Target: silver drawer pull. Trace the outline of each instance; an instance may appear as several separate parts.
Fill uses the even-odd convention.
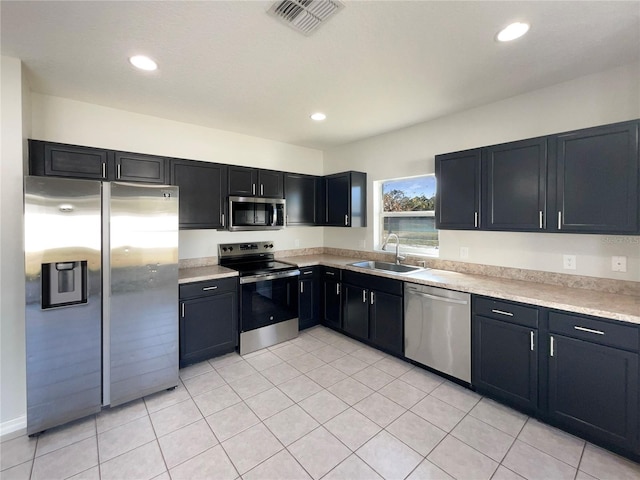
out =
[[[214,290],[218,288],[217,286],[211,286],[207,287],[203,287],[202,289],[203,291],[207,291]]]
[[[333,276],[336,274],[333,272],[328,271],[324,273],[327,275],[329,275]]]
[[[490,310],[494,313],[495,313],[503,315],[510,316],[512,317],[514,314],[510,312],[503,311],[501,310],[494,309]]]
[[[314,272],[312,271],[305,271],[307,272],[303,272],[303,275],[311,274]]]
[[[574,329],[577,330],[600,335],[605,335],[605,332],[598,330],[587,328],[579,326],[574,326]]]

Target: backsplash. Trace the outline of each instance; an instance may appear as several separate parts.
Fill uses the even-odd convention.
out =
[[[553,285],[627,295],[640,296],[640,282],[574,275],[570,275],[558,273],[470,263],[415,256],[409,253],[403,263],[412,265],[424,266],[428,268],[501,278],[534,282]],[[317,247],[277,251],[274,256],[279,259],[304,255],[318,255],[325,254],[360,259],[384,261],[394,261],[394,255],[389,253],[354,250],[325,247]],[[179,268],[190,268],[214,265],[218,265],[218,256],[179,260]]]

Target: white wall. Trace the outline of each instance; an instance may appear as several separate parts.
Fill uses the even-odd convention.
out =
[[[0,75],[1,124],[0,131],[1,157],[0,180],[0,378],[0,435],[24,427],[26,423],[26,358],[25,354],[24,305],[25,296],[22,213],[23,209],[23,166],[25,159],[24,137],[30,131],[28,108],[29,94],[22,95],[26,87],[22,73],[22,66],[20,60],[3,56],[1,60]]]
[[[43,140],[183,158],[319,175],[323,173],[323,153],[318,150],[159,118],[52,96],[32,94],[33,138]],[[272,232],[219,232],[208,230],[180,231],[180,259],[216,256],[218,243],[248,241],[266,239],[275,241],[278,249],[322,247],[324,228],[299,227]]]
[[[636,64],[584,77],[498,102],[329,150],[324,155],[325,174],[349,169],[368,172],[368,228],[350,230],[325,228],[325,246],[369,250],[374,246],[373,232],[372,181],[434,173],[434,156],[438,154],[632,119],[640,118],[640,65]],[[460,246],[469,247],[469,262],[537,270],[640,281],[640,236],[575,235],[563,234],[441,231],[440,259],[459,260]],[[628,256],[628,273],[611,272],[611,254]],[[562,254],[577,254],[577,270],[562,270]]]

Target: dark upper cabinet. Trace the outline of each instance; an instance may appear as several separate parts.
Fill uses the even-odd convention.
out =
[[[322,302],[321,306],[322,324],[334,328],[338,329],[342,328],[342,313],[341,304],[342,294],[341,275],[342,271],[340,269],[328,267],[323,267],[321,274]]]
[[[301,330],[318,324],[320,319],[320,267],[306,267],[300,268],[299,287],[299,329]]]
[[[634,233],[639,231],[638,209],[639,197],[638,121],[633,121],[570,132],[552,137],[550,141],[554,160],[553,169],[549,179],[550,190],[554,190],[554,218],[549,220],[549,226],[556,231],[565,232],[606,233]]]
[[[237,278],[221,279],[180,285],[180,317],[179,321],[180,347],[179,363],[180,368],[203,360],[234,351],[237,345],[238,335],[237,327],[238,323],[238,307]]]
[[[283,198],[284,193],[283,178],[283,172],[267,170],[261,170],[252,168],[235,166],[229,166],[229,173],[228,194],[235,196],[256,196],[276,198]]]
[[[366,173],[351,171],[325,176],[323,180],[324,184],[325,214],[324,225],[329,226],[358,227],[366,227],[366,220],[367,216],[366,205]]]
[[[511,405],[532,413],[538,409],[538,353],[539,349],[538,308],[516,304],[497,300],[473,296],[472,336],[472,382],[478,391],[491,396]]]
[[[481,148],[466,151],[440,155],[435,156],[435,171],[437,180],[436,201],[436,229],[477,229],[481,227],[480,209],[481,203]]]
[[[227,167],[223,165],[199,161],[171,159],[170,165],[172,185],[177,185],[180,189],[179,216],[179,226],[183,229],[221,229],[225,227],[225,205],[227,178]]]
[[[29,140],[29,170],[31,175],[48,176],[58,176],[102,180],[109,180],[113,173],[108,157],[109,151],[101,149],[33,140]]]
[[[114,180],[120,181],[139,182],[154,183],[163,184],[168,183],[168,177],[166,172],[168,159],[164,157],[117,151],[113,153],[114,159],[115,173]]]
[[[539,231],[544,229],[546,216],[547,142],[546,138],[538,138],[488,147],[483,149],[482,170],[484,176],[482,184],[482,202],[483,211],[481,223],[484,229],[492,230],[527,231]]]
[[[548,339],[545,358],[547,370],[546,387],[548,394],[547,418],[552,422],[582,436],[588,440],[609,448],[620,449],[626,454],[640,451],[639,432],[639,354],[640,329],[635,325],[565,312],[550,311],[548,315]]]
[[[319,197],[318,192],[320,188],[321,178],[314,176],[301,174],[285,173],[284,182],[286,205],[286,224],[291,226],[316,225],[319,223],[319,208],[318,201]]]

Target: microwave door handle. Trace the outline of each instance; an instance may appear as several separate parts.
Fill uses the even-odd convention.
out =
[[[274,204],[270,204],[270,206],[272,209],[272,226],[276,226],[277,224],[277,206]]]

